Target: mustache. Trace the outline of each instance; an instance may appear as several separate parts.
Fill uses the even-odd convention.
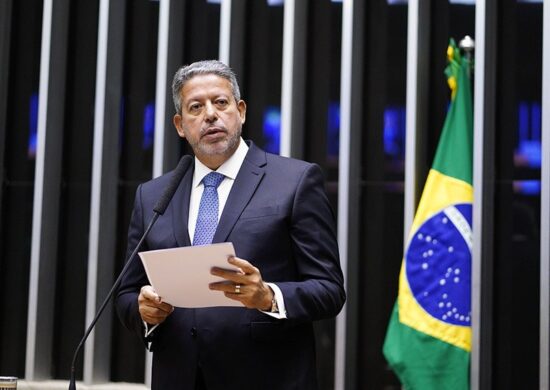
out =
[[[227,130],[225,127],[221,126],[209,126],[205,128],[202,128],[200,134],[202,136],[217,132],[226,132],[227,134]]]

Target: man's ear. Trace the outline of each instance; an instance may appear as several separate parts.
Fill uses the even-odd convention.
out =
[[[185,134],[183,130],[182,121],[182,116],[179,114],[175,114],[173,118],[173,123],[177,130],[178,134],[181,138],[185,138]]]
[[[239,102],[237,104],[237,108],[239,112],[241,120],[241,124],[244,124],[246,120],[246,104],[244,100],[239,100]]]

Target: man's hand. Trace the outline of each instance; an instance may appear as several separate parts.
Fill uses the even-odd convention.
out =
[[[161,298],[150,285],[142,286],[138,299],[139,311],[142,320],[151,325],[161,324],[174,310],[173,306],[167,303],[163,302]]]
[[[239,301],[246,307],[266,311],[271,310],[271,302],[274,294],[270,287],[263,281],[259,269],[255,267],[247,261],[236,257],[229,257],[228,263],[238,268],[238,271],[213,267],[210,274],[226,279],[222,281],[208,284],[210,289],[224,292],[226,297]]]

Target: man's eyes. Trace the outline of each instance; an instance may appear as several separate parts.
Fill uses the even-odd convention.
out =
[[[192,113],[196,113],[203,109],[204,105],[204,104],[196,102],[188,106],[188,111]],[[217,99],[212,103],[219,108],[226,108],[229,104],[229,100],[224,98],[219,98],[221,99]]]
[[[202,104],[196,103],[189,106],[189,111],[194,112],[198,111],[199,109],[200,111],[201,105]]]

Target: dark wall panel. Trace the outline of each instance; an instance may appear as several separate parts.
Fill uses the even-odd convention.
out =
[[[90,208],[91,172],[93,144],[96,56],[97,50],[91,49],[97,47],[97,26],[99,1],[78,0],[71,2],[68,46],[65,115],[64,123],[61,201],[59,221],[58,263],[57,267],[55,332],[52,364],[54,378],[68,378],[70,374],[70,366],[74,350],[83,334],[85,322],[86,285]],[[79,359],[79,370],[81,369],[83,359]]]
[[[282,67],[283,19],[284,8],[282,5],[276,6],[270,6],[264,1],[248,0],[246,4],[246,21],[244,49],[244,62],[242,73],[238,75],[243,99],[247,102],[247,119],[243,129],[244,138],[253,140],[257,145],[273,153],[279,153]]]
[[[391,312],[397,297],[399,271],[403,255],[404,173],[405,149],[406,77],[407,5],[390,5],[384,0],[370,1],[365,9],[367,22],[364,34],[364,74],[363,93],[365,101],[362,119],[361,166],[361,195],[359,227],[359,260],[360,300],[358,317],[359,321],[358,374],[357,382],[360,388],[400,389],[399,383],[389,368],[382,352],[382,348]]]
[[[493,363],[493,389],[538,388],[539,361],[540,199],[541,117],[542,51],[542,4],[532,4],[506,0],[499,2],[497,97],[495,176],[494,304]]]
[[[304,118],[305,126],[303,143],[304,147],[303,156],[305,160],[319,164],[323,169],[326,181],[328,197],[334,211],[337,212],[339,143],[340,129],[340,78],[342,22],[342,4],[325,0],[320,1],[309,1],[307,14],[306,55],[306,72],[304,102],[298,103],[305,108]],[[315,323],[318,372],[320,387],[327,390],[334,387],[335,319],[330,319]]]
[[[128,223],[130,219],[137,185],[151,179],[152,173],[154,130],[156,68],[159,3],[147,0],[138,0],[128,3],[126,21],[123,99],[121,113],[118,201],[116,267],[116,274],[120,272],[125,261]],[[142,342],[133,334],[124,329],[116,317],[113,321],[113,343],[111,380],[116,381],[143,382],[144,375],[145,354]]]
[[[10,62],[1,66],[9,66],[9,75],[5,139],[0,141],[5,145],[4,161],[0,161],[3,172],[0,230],[0,286],[10,294],[2,294],[0,304],[0,333],[0,372],[10,375],[24,376],[25,363],[28,289],[30,266],[30,258],[36,141],[42,17],[42,1],[34,0],[13,1],[12,16],[12,27],[10,45]]]

